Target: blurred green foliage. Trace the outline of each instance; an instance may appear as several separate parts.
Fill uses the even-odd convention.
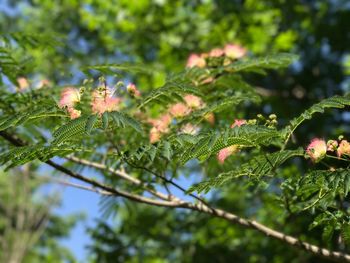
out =
[[[241,44],[253,54],[257,55],[282,51],[292,52],[300,55],[300,60],[287,71],[274,73],[263,77],[250,74],[245,75],[246,79],[269,92],[261,105],[248,108],[241,107],[240,116],[255,117],[256,113],[277,114],[281,125],[309,106],[323,98],[350,91],[349,80],[349,50],[350,36],[348,32],[348,25],[350,18],[350,8],[347,1],[336,0],[332,1],[245,0],[119,0],[112,1],[98,0],[40,0],[24,1],[10,1],[0,17],[0,29],[6,34],[19,32],[31,35],[47,35],[59,41],[62,45],[46,46],[27,45],[17,52],[15,59],[23,61],[26,67],[22,68],[22,74],[30,78],[45,77],[58,84],[70,82],[79,83],[86,77],[78,70],[84,66],[105,63],[129,62],[146,64],[157,69],[150,74],[128,76],[144,91],[161,86],[168,72],[179,71],[184,68],[188,55],[193,52],[205,52],[232,42]],[[100,221],[96,228],[88,230],[95,241],[89,248],[91,262],[227,262],[234,260],[240,262],[323,262],[302,252],[288,248],[255,232],[241,229],[216,219],[211,219],[182,211],[147,207],[128,204],[112,207],[116,212],[116,223],[112,225]],[[254,218],[268,225],[300,236],[316,244],[323,244],[322,234],[317,228],[309,231],[308,226],[319,212],[294,212],[287,209],[289,200],[277,200],[270,193],[279,192],[280,181],[276,180],[266,189],[234,181],[221,192],[212,194],[211,202],[230,211]],[[348,117],[336,111],[308,121],[295,135],[293,140],[300,145],[305,145],[310,138],[316,135],[322,137],[349,135]],[[280,177],[289,178],[298,175],[305,167],[291,163],[286,169],[277,172]],[[344,250],[335,238],[327,246]],[[211,171],[214,175],[223,170],[221,166],[212,166]],[[232,119],[237,116],[227,116]]]

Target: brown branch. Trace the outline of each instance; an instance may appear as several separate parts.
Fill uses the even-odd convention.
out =
[[[179,208],[185,208],[194,211],[202,212],[215,217],[222,218],[228,221],[245,227],[250,229],[254,229],[270,237],[272,237],[294,247],[300,248],[315,255],[319,256],[339,262],[350,262],[350,255],[345,253],[330,250],[313,245],[307,242],[302,241],[294,237],[272,229],[254,220],[245,219],[233,214],[220,209],[213,208],[203,203],[195,204],[183,201],[184,202],[175,202],[159,201],[144,197],[131,194],[114,188],[85,177],[49,160],[45,162],[57,170],[62,172],[74,178],[87,183],[93,186],[109,192],[114,195],[123,197],[136,202],[159,206]],[[23,146],[22,141],[5,132],[0,132],[0,136],[1,136],[14,144],[18,146]]]
[[[302,241],[294,237],[275,230],[268,227],[254,220],[245,219],[233,214],[220,209],[213,208],[201,203],[199,204],[195,204],[183,201],[171,207],[186,208],[195,211],[201,212],[220,218],[224,219],[232,223],[240,225],[250,229],[254,229],[270,237],[277,239],[294,247],[300,248],[304,250],[325,258],[334,260],[338,262],[344,262],[342,261],[350,262],[350,255],[340,252],[330,251],[330,250],[313,245],[307,242]],[[65,183],[66,185],[90,191],[101,194],[113,195],[113,193],[103,192],[97,190],[93,188],[70,183]],[[132,200],[142,203],[151,204],[142,200]],[[159,205],[164,206],[170,207],[167,205]]]
[[[181,203],[174,201],[164,201],[156,200],[149,198],[129,193],[104,184],[95,180],[85,177],[66,168],[50,160],[44,162],[59,171],[76,179],[84,182],[89,184],[93,186],[109,192],[114,195],[123,197],[134,201],[148,204],[158,206],[173,207],[177,207]]]
[[[91,162],[91,161],[79,158],[73,156],[69,156],[65,158],[76,163],[82,164],[86,166],[92,167],[98,169],[107,171],[114,175],[116,175],[127,181],[128,181],[135,185],[140,186],[148,192],[155,196],[160,198],[164,200],[172,200],[172,196],[164,194],[158,191],[151,189],[148,187],[140,180],[131,176],[124,171],[114,169],[100,163],[95,162]]]
[[[122,159],[124,161],[130,166],[136,169],[138,169],[146,171],[161,179],[164,183],[168,183],[175,187],[176,188],[181,191],[185,194],[190,196],[205,204],[207,203],[202,199],[191,193],[188,193],[183,187],[176,183],[172,180],[171,179],[167,179],[165,176],[158,174],[150,169],[149,168],[137,165],[134,164],[130,162],[125,158],[124,157],[120,150],[118,145],[116,144],[111,140],[109,140],[112,145],[116,150],[118,154]]]
[[[220,218],[222,218],[228,221],[248,228],[257,230],[262,233],[269,237],[272,237],[281,241],[291,246],[299,248],[316,255],[339,262],[350,262],[350,255],[342,252],[332,251],[309,243],[301,240],[294,237],[275,230],[268,227],[254,220],[250,220],[242,218],[234,214],[225,211],[220,209],[212,208],[202,204],[188,204],[187,202],[188,207],[187,208],[201,212]]]

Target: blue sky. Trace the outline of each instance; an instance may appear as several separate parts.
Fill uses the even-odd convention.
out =
[[[69,239],[62,240],[62,244],[69,248],[79,261],[80,262],[84,262],[84,260],[87,255],[87,251],[85,251],[85,246],[90,243],[91,240],[86,232],[86,227],[93,227],[95,223],[93,219],[99,217],[99,195],[95,193],[71,187],[64,187],[62,194],[62,205],[54,210],[54,212],[62,216],[64,216],[83,212],[86,216],[86,218],[83,222],[79,222],[74,228],[71,233]]]
[[[84,221],[77,224],[71,232],[69,238],[60,241],[62,244],[71,250],[79,262],[86,262],[85,260],[88,256],[85,247],[92,242],[89,236],[86,232],[86,227],[95,227],[95,219],[101,217],[101,214],[99,210],[99,204],[100,196],[96,193],[67,186],[59,186],[60,192],[61,192],[62,202],[61,206],[55,209],[54,212],[61,216],[65,216],[77,213],[84,213],[86,217]],[[175,182],[187,189],[188,187],[199,179],[199,174],[193,173],[189,178],[181,177]],[[181,198],[189,201],[191,198],[187,196],[177,189],[170,187],[169,188],[173,194]],[[83,174],[86,176],[94,176],[97,174],[89,169],[85,169]],[[45,172],[52,172],[52,169],[45,165]],[[75,179],[71,179],[68,181],[80,184],[83,184]],[[112,225],[115,219],[111,218],[107,220]],[[55,161],[62,163],[62,161],[55,157]],[[164,192],[162,188],[157,189]],[[58,177],[58,174],[53,175]]]

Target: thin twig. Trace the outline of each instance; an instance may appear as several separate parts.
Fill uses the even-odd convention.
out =
[[[79,158],[72,156],[67,156],[66,159],[74,162],[98,169],[107,171],[114,175],[116,175],[127,181],[128,181],[135,185],[140,186],[145,190],[155,196],[160,198],[164,200],[169,200],[171,199],[169,195],[164,194],[158,191],[151,189],[148,187],[140,180],[131,176],[124,171],[114,169],[100,163],[94,162],[92,162],[88,160]]]

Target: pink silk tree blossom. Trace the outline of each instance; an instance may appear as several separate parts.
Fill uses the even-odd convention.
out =
[[[173,105],[169,108],[169,113],[176,118],[181,117],[183,117],[187,115],[191,112],[191,110],[186,104],[182,103],[177,103]]]
[[[92,93],[92,102],[91,104],[93,113],[101,115],[105,112],[109,112],[119,110],[120,106],[121,100],[120,98],[112,97],[112,93],[113,93],[111,89],[108,88],[104,90],[94,90]]]
[[[346,140],[342,140],[339,144],[339,145],[337,149],[337,153],[338,157],[340,157],[344,155],[350,155],[350,143]]]
[[[187,68],[191,68],[196,67],[203,68],[207,65],[206,64],[205,58],[199,55],[192,53],[194,54],[190,54],[190,56],[188,58],[186,66]]]
[[[327,146],[326,142],[322,139],[316,138],[315,137],[307,147],[306,149],[306,153],[309,155],[313,162],[317,163],[318,162],[323,159],[326,155],[327,150]]]
[[[78,89],[71,87],[67,87],[62,91],[60,100],[58,104],[58,105],[60,108],[64,108],[65,107],[70,108],[74,107],[75,104],[80,101],[80,93]]]
[[[246,55],[246,49],[238,45],[234,44],[227,44],[224,49],[225,56],[232,59],[238,59]]]
[[[243,125],[247,124],[247,121],[244,119],[235,119],[233,125],[232,123],[231,128],[238,127],[242,126]]]
[[[223,164],[224,162],[227,158],[228,157],[236,152],[237,152],[238,148],[236,145],[231,145],[233,146],[230,146],[220,150],[217,155],[217,158],[220,164]]]
[[[184,100],[189,107],[195,109],[199,109],[203,107],[204,105],[204,104],[201,98],[197,96],[190,94],[184,96]]]

